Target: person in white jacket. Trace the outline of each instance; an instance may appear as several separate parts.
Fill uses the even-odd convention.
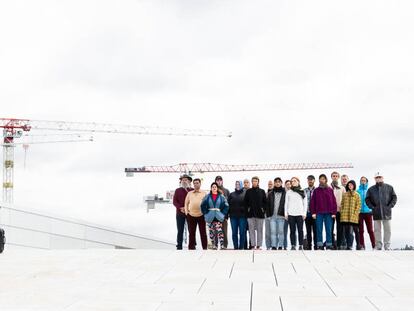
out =
[[[292,186],[290,190],[288,190],[286,194],[285,205],[285,217],[289,224],[290,230],[291,250],[296,250],[297,241],[296,238],[296,232],[297,230],[299,241],[299,250],[303,250],[303,225],[306,218],[307,208],[307,199],[304,191],[301,187],[299,178],[293,177],[291,181]]]

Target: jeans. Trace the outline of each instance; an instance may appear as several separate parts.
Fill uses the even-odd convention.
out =
[[[271,217],[270,219],[271,243],[271,247],[280,248],[278,247],[283,247],[284,235],[284,231],[285,221],[284,217],[280,216],[276,216],[278,217]]]
[[[353,234],[355,234],[355,238],[357,247],[357,249],[360,249],[359,236],[359,224],[354,223],[350,223],[344,222],[346,223],[341,223],[341,225],[344,231],[345,235],[346,244],[348,249],[352,249],[353,245],[354,238]]]
[[[232,232],[232,239],[234,247],[235,250],[242,249],[244,249],[245,241],[246,237],[247,219],[243,217],[231,217],[230,220]]]
[[[346,246],[345,233],[343,229],[342,225],[340,221],[340,212],[337,212],[336,214],[336,218],[334,219],[332,219],[332,239],[333,243],[335,240],[333,237],[334,235],[334,231],[335,223],[336,221],[336,245],[337,249],[341,249],[339,248]]]
[[[299,246],[303,246],[303,217],[301,216],[293,216],[289,215],[288,217],[288,221],[290,229],[290,238],[292,247],[294,247],[297,245],[296,236],[296,231],[297,229],[299,240]]]
[[[248,218],[249,230],[250,239],[251,247],[260,247],[262,246],[263,238],[263,227],[264,219],[262,218]]]
[[[312,248],[312,240],[313,242],[313,246],[316,247],[317,245],[317,235],[316,224],[316,220],[312,218],[312,216],[310,212],[308,212],[307,215],[307,217],[305,221],[306,229],[307,245],[307,249],[311,250]]]
[[[365,248],[364,233],[364,221],[370,238],[372,249],[376,248],[375,247],[375,239],[373,227],[373,217],[371,213],[360,213],[359,220],[359,233],[360,245]]]
[[[182,247],[183,241],[184,230],[186,219],[186,215],[176,214],[176,215],[177,235],[177,244],[176,246],[177,250],[182,250],[183,246]]]
[[[270,249],[272,247],[271,242],[271,218],[269,217],[265,219],[265,244],[267,249]]]
[[[187,219],[189,235],[189,242],[188,246],[189,250],[195,250],[196,248],[196,234],[197,224],[199,228],[200,238],[202,245],[202,247],[205,251],[207,248],[207,240],[206,227],[206,223],[204,217],[205,216],[196,217],[190,216],[192,215],[187,215]]]
[[[287,220],[284,220],[284,232],[283,247],[286,248],[287,248],[288,242],[287,237],[288,233],[288,229],[289,225]]]
[[[323,242],[323,226],[325,225],[326,244],[327,248],[332,246],[332,214],[328,213],[323,213],[325,214],[317,214],[316,217],[317,239],[317,245],[318,247],[322,247],[324,243]]]
[[[381,247],[384,246],[385,250],[389,250],[391,245],[390,241],[391,237],[391,220],[375,220],[374,223],[374,232],[376,245],[375,248],[379,250],[383,248]],[[382,226],[384,229],[384,242],[382,239]]]

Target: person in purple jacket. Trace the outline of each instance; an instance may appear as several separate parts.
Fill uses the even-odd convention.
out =
[[[319,250],[324,250],[322,233],[323,229],[323,225],[325,225],[326,243],[326,249],[333,249],[332,244],[332,228],[333,220],[336,216],[337,208],[336,201],[333,190],[328,186],[327,182],[327,178],[325,174],[321,174],[319,177],[319,187],[315,189],[311,198],[310,207],[310,211],[314,219],[316,219],[317,239],[317,245]]]

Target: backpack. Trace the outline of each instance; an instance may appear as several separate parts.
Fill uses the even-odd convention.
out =
[[[4,246],[6,241],[5,236],[5,232],[4,230],[0,228],[0,253],[2,253],[4,249]]]

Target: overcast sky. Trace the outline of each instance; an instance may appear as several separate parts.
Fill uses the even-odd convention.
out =
[[[175,164],[182,162],[262,163],[309,162],[352,162],[356,168],[345,171],[355,180],[365,174],[373,183],[373,175],[378,169],[395,188],[399,201],[394,211],[393,236],[395,244],[414,243],[412,181],[414,168],[413,123],[414,75],[413,2],[408,1],[201,1],[3,1],[0,6],[0,117],[97,122],[232,130],[233,138],[198,138],[113,135],[96,135],[94,143],[34,145],[28,150],[25,170],[23,166],[24,153],[22,148],[16,149],[15,204],[108,225],[126,230],[169,238],[174,232],[174,209],[166,205],[149,216],[143,213],[142,196],[175,188],[178,175],[149,175],[126,178],[122,172],[125,167],[148,165]],[[299,175],[304,182],[308,172],[259,173],[265,188],[269,177]],[[233,188],[234,181],[254,174],[223,174],[227,188]],[[209,184],[214,175],[204,175],[205,182]]]

